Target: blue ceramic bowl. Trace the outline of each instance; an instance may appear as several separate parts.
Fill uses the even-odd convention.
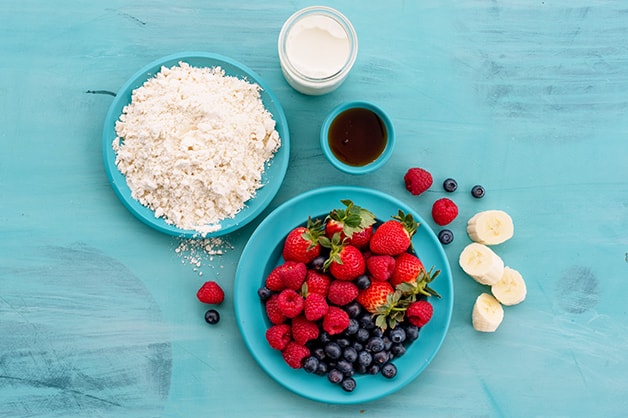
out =
[[[162,218],[155,217],[154,211],[143,205],[132,197],[124,175],[119,171],[115,163],[116,155],[112,147],[112,141],[116,138],[115,125],[125,106],[131,102],[132,92],[158,73],[162,66],[170,67],[183,62],[196,67],[211,67],[220,66],[228,76],[235,76],[257,84],[262,88],[260,92],[261,98],[267,110],[273,115],[282,143],[262,175],[262,187],[258,189],[255,196],[246,203],[244,208],[233,218],[224,219],[220,224],[221,228],[217,231],[206,234],[205,237],[219,236],[235,231],[250,222],[268,206],[278,191],[284,179],[288,164],[290,144],[288,124],[282,106],[261,77],[244,65],[230,58],[216,54],[201,52],[183,52],[164,57],[147,65],[136,73],[121,87],[109,109],[105,119],[102,142],[105,169],[110,182],[116,194],[128,210],[145,224],[161,232],[174,236],[189,238],[199,237],[199,232],[182,229],[168,223]]]
[[[396,140],[395,130],[392,121],[386,112],[381,108],[373,103],[365,101],[353,101],[343,103],[334,108],[325,119],[321,128],[320,135],[320,143],[324,154],[331,164],[339,170],[349,174],[360,175],[370,173],[382,167],[389,159],[393,152]],[[369,110],[379,117],[386,131],[386,145],[382,152],[374,160],[363,165],[350,165],[340,160],[333,152],[330,146],[329,135],[330,128],[335,119],[342,113],[348,110],[356,108],[360,108]]]

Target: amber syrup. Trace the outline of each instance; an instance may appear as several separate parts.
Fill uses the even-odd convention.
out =
[[[332,152],[342,163],[352,166],[363,166],[373,162],[382,154],[387,144],[387,131],[383,121],[377,114],[367,108],[352,108],[339,113],[330,125],[328,136],[329,145]]]

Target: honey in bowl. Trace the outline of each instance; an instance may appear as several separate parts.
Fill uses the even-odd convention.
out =
[[[328,139],[330,149],[336,158],[345,164],[356,167],[368,165],[377,159],[385,150],[388,140],[388,133],[384,121],[372,110],[360,107],[346,109],[338,114],[329,126]]]

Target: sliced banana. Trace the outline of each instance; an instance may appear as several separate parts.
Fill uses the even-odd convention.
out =
[[[514,236],[514,225],[511,217],[506,212],[499,210],[488,210],[479,212],[469,219],[467,226],[467,233],[472,241],[487,245],[494,245],[501,244]]]
[[[505,267],[502,277],[499,281],[491,286],[491,291],[494,297],[502,304],[508,306],[514,305],[522,302],[526,298],[527,290],[525,282],[521,274],[516,270],[509,267]]]
[[[500,302],[491,295],[487,293],[482,293],[477,298],[473,307],[472,316],[472,323],[475,330],[483,332],[495,332],[503,320],[504,316],[504,311]]]
[[[487,285],[492,285],[500,280],[503,276],[504,264],[502,259],[493,251],[485,245],[477,243],[470,243],[464,248],[459,257],[459,264],[466,273],[479,283]]]

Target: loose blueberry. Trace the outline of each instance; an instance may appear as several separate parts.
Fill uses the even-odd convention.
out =
[[[213,325],[218,323],[220,319],[220,315],[218,311],[213,309],[209,309],[211,310],[206,311],[204,317],[206,322],[209,324]]]
[[[385,377],[390,379],[396,376],[397,372],[397,370],[396,366],[392,363],[388,363],[381,367],[381,374]]]
[[[447,245],[454,241],[454,236],[452,231],[448,229],[442,229],[438,234],[438,238],[440,242],[444,245]]]
[[[369,287],[371,283],[371,281],[367,275],[361,275],[355,280],[355,284],[359,289],[363,290]]]
[[[356,383],[355,379],[351,378],[352,377],[347,377],[342,381],[341,386],[344,390],[348,392],[352,392],[356,387],[357,383]]]
[[[480,185],[476,185],[472,188],[471,193],[474,198],[479,198],[477,199],[484,197],[485,193],[485,189]]]
[[[446,178],[443,183],[443,187],[445,191],[450,193],[455,191],[456,190],[458,185],[457,184],[456,180],[452,178]]]

